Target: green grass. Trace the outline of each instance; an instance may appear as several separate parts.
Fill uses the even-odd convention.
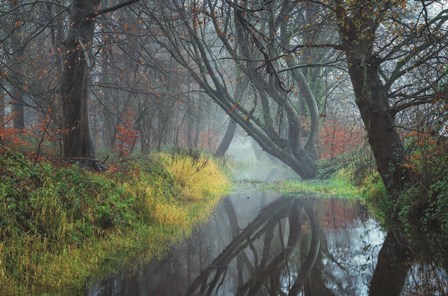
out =
[[[318,198],[341,198],[356,199],[361,198],[362,193],[360,189],[356,187],[351,183],[343,170],[342,170],[330,179],[322,180],[302,180],[292,181],[290,180],[264,184],[266,189],[275,191],[287,195],[296,195],[301,197]]]
[[[201,155],[195,156],[157,155],[123,165],[115,172],[95,173],[84,170],[76,166],[64,167],[55,167],[47,163],[33,164],[22,155],[6,150],[0,150],[0,281],[3,295],[82,295],[86,287],[96,279],[122,268],[129,268],[140,262],[163,255],[168,246],[191,232],[194,225],[205,220],[222,195],[228,190],[229,183],[213,161]]]

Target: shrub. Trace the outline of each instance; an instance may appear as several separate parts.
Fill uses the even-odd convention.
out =
[[[215,163],[211,162],[209,158],[201,155],[185,156],[162,154],[160,154],[165,169],[173,178],[177,187],[177,190],[180,195],[180,197],[186,200],[191,200],[216,195],[223,187],[227,187],[228,185],[227,179],[222,176],[218,167]],[[209,178],[213,180],[211,183]]]

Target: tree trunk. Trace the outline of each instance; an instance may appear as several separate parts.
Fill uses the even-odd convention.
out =
[[[190,100],[187,104],[186,123],[186,143],[187,147],[192,148],[193,146],[193,139],[192,141],[193,135],[193,128],[195,115],[194,112],[194,108],[192,105],[191,101]]]
[[[153,126],[154,112],[155,111],[146,106],[145,110],[141,111],[141,113],[140,117],[137,121],[137,125],[140,135],[140,141],[141,145],[140,150],[141,154],[149,154],[151,149],[151,141]]]
[[[4,129],[5,127],[5,102],[4,97],[5,97],[4,93],[4,89],[0,86],[0,131]],[[0,137],[0,145],[2,139]]]
[[[14,116],[13,121],[13,125],[15,129],[23,130],[25,126],[24,106],[23,101],[24,97],[23,95],[23,91],[17,86],[13,86],[13,90],[12,92],[13,96],[12,101],[13,112]]]
[[[376,161],[376,165],[379,173],[389,193],[394,197],[402,189],[407,178],[407,172],[403,166],[404,158],[404,151],[403,144],[396,130],[395,120],[391,113],[387,95],[381,82],[378,73],[378,67],[371,58],[366,60],[366,62],[349,54],[348,56],[350,77],[354,88],[356,99],[356,103],[360,111],[361,116],[366,129],[369,143]]]
[[[89,84],[91,62],[90,51],[92,46],[95,23],[95,16],[100,0],[73,0],[72,5],[72,14],[70,24],[71,24],[65,44],[66,48],[65,53],[62,81],[63,132],[63,155],[67,158],[76,158],[95,159],[94,145],[91,135],[88,114]]]
[[[11,1],[10,5],[4,3],[6,10],[11,9],[11,11],[16,11],[17,15],[11,15],[12,19],[5,18],[6,22],[1,24],[4,26],[5,32],[10,31],[10,49],[7,51],[12,51],[7,68],[9,71],[9,77],[8,82],[10,86],[10,89],[8,93],[11,97],[9,102],[12,108],[13,117],[12,120],[14,129],[23,130],[25,126],[24,105],[24,86],[25,84],[23,74],[24,66],[26,63],[24,53],[25,33],[23,33],[17,25],[25,22],[22,15],[24,12],[20,4],[15,1]]]
[[[349,16],[341,1],[339,0],[336,11],[344,50],[347,58],[348,69],[355,95],[355,100],[358,107],[365,127],[367,131],[368,140],[376,162],[377,169],[387,190],[392,197],[396,198],[409,177],[410,172],[403,167],[405,155],[403,144],[396,129],[395,119],[392,114],[387,92],[379,75],[381,61],[373,52],[377,29],[379,24],[374,16],[377,12],[374,4],[365,5],[357,9]]]
[[[228,149],[233,138],[236,130],[237,125],[235,121],[233,119],[229,119],[229,123],[225,134],[219,146],[214,154],[217,157],[222,157]]]
[[[194,148],[198,148],[199,144],[200,130],[202,110],[201,104],[199,101],[197,107],[198,108],[197,112],[197,116],[195,122],[195,133],[193,142],[193,146]]]
[[[24,57],[24,53],[23,49],[18,49],[14,55],[14,60],[12,64],[12,68],[14,69],[13,76],[12,74],[13,82],[11,92],[12,97],[11,100],[13,115],[13,127],[20,130],[23,130],[25,126],[24,103],[24,97],[23,85],[24,85],[22,73],[23,71],[23,66],[25,63]],[[16,36],[14,34],[12,39],[15,44],[19,45],[23,42]]]

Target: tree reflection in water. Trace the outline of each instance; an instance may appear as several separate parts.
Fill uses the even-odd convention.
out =
[[[384,233],[376,222],[359,206],[352,202],[337,200],[322,200],[287,198],[262,198],[226,198],[208,224],[202,226],[188,239],[161,262],[156,261],[140,269],[136,274],[122,276],[97,283],[88,295],[280,295],[317,295],[321,296],[338,295],[444,295],[448,293],[447,275],[445,269],[436,266],[446,266],[448,256],[435,257],[434,248],[429,248],[429,242],[418,246],[394,232]],[[423,253],[422,245],[427,248]]]
[[[204,269],[188,289],[187,295],[216,295],[227,274],[227,269],[232,260],[237,259],[238,288],[235,295],[296,295],[303,287],[312,270],[320,248],[320,238],[319,225],[314,213],[312,200],[284,199],[279,199],[266,206],[261,212],[245,229],[238,233],[239,228],[233,208],[228,200],[225,208],[228,215],[233,238],[232,242]],[[302,257],[300,268],[289,265],[289,260],[292,255],[302,248],[307,250]],[[280,248],[274,245],[281,244]]]

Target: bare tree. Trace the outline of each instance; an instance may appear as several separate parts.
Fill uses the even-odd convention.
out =
[[[283,35],[281,30],[270,31],[277,44],[283,44],[283,52],[276,52],[276,58],[269,54],[270,47],[265,34],[260,34],[257,24],[265,20],[258,17],[261,11],[270,16],[276,16],[278,8],[285,7],[274,1],[248,6],[246,1],[231,1],[231,7],[240,17],[240,21],[250,32],[257,51],[261,54],[265,71],[278,78],[279,83],[285,81],[279,74],[288,71],[291,76],[297,76],[296,83],[300,85],[301,81],[300,74],[294,72],[296,68],[325,66],[332,64],[339,68],[345,68],[350,76],[356,103],[367,132],[368,140],[376,160],[376,166],[389,192],[396,197],[412,176],[412,172],[404,165],[406,154],[396,120],[404,111],[417,106],[437,105],[438,97],[443,97],[440,85],[447,75],[444,69],[447,59],[446,45],[448,33],[447,28],[448,12],[442,5],[430,10],[439,1],[425,2],[390,1],[374,2],[333,0],[335,1],[301,1],[288,4],[293,11],[299,11],[299,6],[307,11],[319,10],[319,14],[285,30]],[[313,56],[318,55],[321,48],[333,48],[336,55],[343,53],[346,63],[335,63],[325,57],[321,62],[310,65],[297,65],[289,64],[287,69],[276,67],[272,62],[278,59],[295,62],[294,54]],[[338,36],[325,39],[313,37],[323,33],[333,36],[336,31]],[[289,20],[289,14],[285,13],[285,17]],[[317,50],[311,53],[309,49]]]
[[[290,26],[294,23],[288,19],[298,13],[294,4],[283,1],[271,1],[267,4],[261,4],[254,19],[255,24],[245,20],[245,10],[249,9],[246,2],[188,1],[154,1],[144,5],[143,11],[149,35],[168,52],[188,71],[195,81],[213,100],[267,152],[283,161],[296,171],[303,178],[313,178],[316,174],[315,162],[317,155],[315,147],[318,130],[318,101],[306,76],[302,71],[295,58],[289,56],[279,59],[279,52],[291,46]],[[242,96],[236,96],[234,91],[239,72],[251,83]],[[274,37],[278,34],[283,36],[281,43]],[[287,71],[278,71],[278,69],[292,68]],[[264,39],[260,41],[259,36]]]

